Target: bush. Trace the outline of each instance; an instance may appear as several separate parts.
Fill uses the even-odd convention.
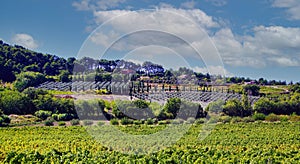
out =
[[[59,121],[58,118],[58,114],[52,114],[52,116],[51,116],[54,120]]]
[[[106,124],[104,123],[106,122],[100,121],[96,124],[99,126],[102,126]]]
[[[63,121],[61,121],[57,123],[59,124],[57,125],[61,126],[65,126],[67,124]]]
[[[204,118],[199,118],[201,119],[196,119],[195,122],[195,124],[204,124],[207,120]]]
[[[293,116],[290,116],[289,120],[293,122],[299,122],[300,120],[300,116],[295,115],[291,115]]]
[[[0,127],[4,126],[4,121],[2,117],[0,117]]]
[[[77,119],[74,119],[70,121],[71,125],[75,126],[73,125],[79,125],[80,123],[81,122]]]
[[[274,114],[275,113],[273,113],[269,114],[268,116],[266,116],[265,120],[271,122],[280,121],[280,117],[279,116]]]
[[[34,115],[39,118],[43,120],[44,120],[51,116],[52,112],[50,111],[40,110],[36,112],[35,111]]]
[[[53,125],[54,121],[52,118],[50,118],[48,119],[44,122],[45,127],[46,126],[53,126],[54,124]]]
[[[93,125],[93,121],[89,120],[83,120],[83,124],[84,126],[88,126]]]
[[[280,117],[280,121],[283,122],[287,122],[289,119],[289,117],[285,115],[281,115]]]
[[[54,120],[59,121],[68,121],[74,118],[75,117],[71,114],[65,113],[61,113],[63,114],[52,114],[52,116],[51,116]]]
[[[134,120],[133,123],[135,125],[140,125],[144,123],[140,120]]]
[[[184,122],[184,120],[182,119],[174,119],[173,121],[172,119],[172,124],[183,124]]]
[[[153,118],[153,123],[156,124],[158,123],[158,119],[157,118]]]
[[[0,92],[0,107],[4,114],[8,115],[13,114],[21,115],[32,114],[37,111],[31,100],[26,94],[11,90],[5,90]],[[37,108],[40,109],[46,109],[44,108]]]
[[[231,117],[229,116],[221,116],[219,119],[220,122],[225,123],[230,123],[231,119]]]
[[[111,125],[119,125],[119,120],[117,119],[111,119],[110,122]]]
[[[245,117],[241,120],[246,123],[252,122],[255,122],[255,119],[251,117]]]
[[[234,117],[231,119],[231,123],[235,123],[242,122],[243,121],[241,117]]]
[[[168,121],[166,120],[161,120],[163,121],[159,121],[158,124],[160,125],[164,125],[168,124]]]
[[[8,116],[3,114],[3,115],[0,116],[2,118],[3,122],[4,123],[9,124],[11,120]]]
[[[152,118],[148,118],[145,123],[147,125],[153,125],[154,123],[154,122]]]
[[[10,119],[5,115],[1,115],[3,116],[0,116],[0,127],[6,126],[10,123]]]
[[[218,116],[210,116],[210,117],[207,122],[207,123],[212,124],[217,123],[219,120]]]
[[[134,122],[132,120],[127,118],[128,117],[125,117],[121,119],[121,124],[124,125],[132,124]]]
[[[61,121],[68,121],[72,119],[73,119],[73,115],[71,114],[65,113],[61,113],[63,114],[58,114],[58,120]]]
[[[262,113],[255,113],[252,117],[255,121],[260,120],[265,120],[266,116]]]
[[[191,117],[189,117],[186,121],[186,123],[191,124],[195,123],[195,118]]]

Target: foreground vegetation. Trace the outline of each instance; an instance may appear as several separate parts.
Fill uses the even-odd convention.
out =
[[[186,134],[175,145],[151,154],[141,155],[127,154],[123,154],[114,150],[113,147],[105,147],[93,139],[87,132],[85,128],[80,126],[64,127],[34,127],[12,128],[0,128],[0,160],[3,162],[10,162],[14,163],[19,162],[29,162],[48,163],[52,162],[57,163],[81,162],[86,163],[124,163],[128,162],[145,163],[155,163],[159,162],[164,163],[198,163],[233,162],[250,163],[248,162],[267,163],[281,162],[290,163],[297,163],[300,159],[300,142],[299,138],[300,132],[300,123],[269,123],[258,122],[254,123],[220,124],[216,126],[208,137],[201,141],[198,137],[203,125],[193,125]],[[123,132],[136,134],[148,134],[162,129],[167,125],[152,126],[134,125],[132,126],[120,127]],[[131,145],[124,145],[128,147]]]

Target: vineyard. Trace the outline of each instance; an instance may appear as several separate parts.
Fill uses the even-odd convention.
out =
[[[199,140],[199,134],[201,133],[203,124],[193,124],[186,134],[172,146],[150,154],[141,155],[131,154],[124,154],[108,146],[104,146],[96,140],[86,131],[85,127],[80,126],[60,127],[38,127],[30,126],[19,128],[0,128],[0,160],[3,162],[9,162],[14,163],[21,162],[26,163],[30,162],[45,163],[111,163],[209,163],[225,162],[234,163],[275,163],[279,162],[290,163],[297,163],[300,159],[300,122],[278,122],[274,123],[258,122],[253,123],[243,123],[219,124],[215,127],[210,135],[203,140]],[[128,126],[118,126],[117,128],[126,133],[138,135],[154,133],[164,129],[167,125],[132,125]],[[103,126],[93,126],[101,129]],[[129,147],[132,145],[128,144],[123,146]],[[120,143],[111,143],[114,144],[122,144]],[[110,136],[103,136],[107,138]]]

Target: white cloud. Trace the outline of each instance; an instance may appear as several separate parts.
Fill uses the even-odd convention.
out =
[[[93,35],[90,37],[91,41],[92,41],[97,44],[102,45],[106,47],[110,46],[110,44],[111,44],[117,39],[119,35],[116,32],[112,31],[110,33],[104,34],[102,32],[98,32]]]
[[[166,3],[160,2],[159,5],[160,8],[173,8],[173,5]],[[155,7],[157,6],[152,6]]]
[[[136,11],[121,10],[101,11],[94,12],[96,24],[100,24],[105,22],[101,27],[102,30],[96,31],[90,40],[97,44],[107,48],[109,42],[112,43],[119,37],[123,39],[112,47],[117,50],[130,50],[141,46],[156,45],[164,46],[170,48],[186,57],[193,57],[199,59],[199,56],[191,46],[197,49],[202,56],[202,59],[207,61],[212,60],[218,55],[216,49],[213,45],[207,34],[210,29],[219,27],[218,22],[214,21],[212,17],[208,15],[201,10],[197,9],[189,10],[170,8],[158,8],[154,10]],[[118,34],[113,37],[109,36],[113,34]],[[138,32],[138,36],[134,34]],[[186,43],[182,40],[188,41]]]
[[[285,66],[299,66],[299,61],[284,57],[273,57],[275,58],[270,58],[269,60],[274,62],[278,64],[278,65]]]
[[[226,5],[227,4],[227,0],[206,0],[206,1],[211,3],[216,6],[220,7]]]
[[[253,36],[248,35],[246,36],[235,36],[230,29],[222,29],[216,33],[213,37],[215,43],[220,52],[223,59],[226,64],[240,66],[244,66],[263,67],[267,65],[273,65],[275,61],[275,63],[281,66],[294,66],[299,65],[300,37],[300,28],[287,28],[279,26],[273,26],[267,27],[263,26],[253,27]]]
[[[294,20],[300,20],[300,1],[298,0],[274,0],[272,4],[273,7],[280,8],[285,8],[287,13],[289,17],[289,19]]]
[[[90,11],[102,10],[106,10],[118,7],[121,4],[127,1],[125,0],[80,0],[82,1],[77,1],[72,3],[72,5],[78,10],[85,11],[92,10]]]
[[[105,21],[103,31],[96,31],[89,40],[94,43],[106,47],[122,36],[123,42],[119,41],[113,46],[117,50],[123,51],[134,49],[142,46],[155,45],[159,45],[167,47],[186,57],[195,51],[189,46],[192,46],[200,52],[202,58],[206,65],[214,65],[211,63],[205,63],[208,61],[219,60],[214,46],[211,41],[215,44],[225,64],[233,66],[242,66],[261,67],[278,65],[281,66],[300,66],[300,28],[294,28],[278,26],[258,26],[253,28],[251,35],[240,35],[234,34],[230,28],[225,27],[221,27],[221,21],[216,19],[199,9],[177,9],[167,4],[162,3],[154,10],[135,11],[125,10],[115,10],[103,11],[93,10],[95,25],[102,25]],[[155,30],[163,32],[167,32],[171,35],[167,36],[153,32],[147,32],[147,30]],[[124,37],[123,35],[141,30],[143,34],[137,35],[130,34]],[[189,41],[190,45],[185,43],[174,36],[178,36]],[[227,1],[219,1],[220,5],[225,5]],[[280,4],[278,0],[276,6],[284,6],[284,3]],[[207,37],[206,32],[211,38],[211,40]],[[149,54],[145,50],[143,54]],[[220,69],[218,66],[214,70]]]
[[[182,8],[191,9],[195,8],[196,2],[193,0],[192,1],[188,1],[183,3],[181,3],[181,6]]]
[[[231,76],[233,76],[233,73],[232,73],[227,70],[222,66],[208,66],[208,68],[204,67],[195,67],[194,66],[193,71],[205,74],[208,73],[212,75],[225,75],[226,77]]]
[[[15,44],[23,46],[30,49],[36,49],[38,46],[37,40],[36,42],[33,38],[33,37],[28,34],[22,33],[18,34],[15,34],[12,38],[12,42]]]
[[[97,3],[97,4],[99,8],[100,9],[105,10],[117,7],[121,4],[125,2],[125,0],[99,0]]]
[[[83,0],[79,2],[73,2],[72,5],[74,7],[78,10],[83,11],[87,11],[92,9],[92,6],[89,4],[90,0]]]
[[[202,27],[207,28],[218,27],[219,25],[215,20],[214,22],[213,17],[207,15],[206,13],[199,9],[188,10],[171,8],[161,8],[154,10],[136,11],[122,10],[100,11],[94,12],[95,20],[98,25],[99,25],[106,21],[121,15],[123,20],[116,20],[112,23],[122,25],[126,25],[126,27],[122,26],[118,28],[125,28],[124,30],[128,29],[146,27],[160,26],[160,27],[164,28],[163,25],[167,25],[166,29],[171,27],[175,29],[174,30],[180,26],[184,26],[179,29],[188,28],[193,25],[190,20],[194,21]],[[188,32],[189,29],[183,31]],[[187,18],[188,19],[183,19],[183,17]],[[182,17],[180,20],[178,17]]]

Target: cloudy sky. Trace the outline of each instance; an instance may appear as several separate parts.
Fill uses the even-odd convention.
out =
[[[268,79],[300,81],[300,11],[300,0],[253,0],[249,1],[233,0],[190,0],[186,1],[172,0],[159,1],[155,0],[48,0],[41,1],[33,0],[2,0],[0,7],[0,39],[12,44],[18,44],[36,51],[53,54],[64,57],[71,57],[90,56],[98,58],[122,58],[138,62],[145,60],[151,60],[172,68],[177,68],[181,66],[188,66],[197,71],[255,78],[263,77]]]

